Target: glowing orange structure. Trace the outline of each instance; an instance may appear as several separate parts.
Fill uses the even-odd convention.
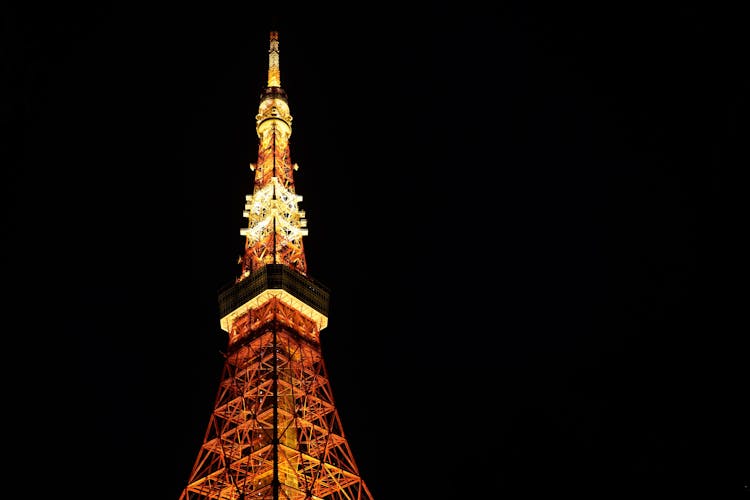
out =
[[[321,352],[319,332],[327,326],[329,290],[308,275],[302,239],[307,233],[304,212],[297,207],[302,197],[295,193],[289,143],[292,118],[285,93],[280,84],[278,33],[271,31],[267,88],[262,93],[255,125],[259,140],[258,161],[250,167],[254,172],[253,194],[247,195],[244,214],[249,224],[240,231],[245,237],[244,253],[240,259],[241,273],[233,284],[219,293],[220,325],[228,334],[228,348],[217,395],[204,438],[187,483],[180,496],[181,500],[206,499],[321,499],[372,500],[372,496],[360,475],[337,412]]]

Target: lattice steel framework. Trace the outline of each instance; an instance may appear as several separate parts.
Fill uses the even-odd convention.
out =
[[[253,194],[247,196],[244,216],[248,218],[248,226],[240,231],[245,237],[245,249],[240,261],[241,273],[231,286],[221,291],[219,297],[221,327],[228,333],[228,348],[218,392],[205,435],[188,481],[179,500],[212,499],[232,500],[249,499],[311,499],[372,500],[372,496],[360,475],[337,412],[321,351],[319,332],[327,326],[329,290],[308,275],[302,239],[307,234],[304,212],[297,207],[302,198],[295,193],[289,143],[292,119],[285,94],[280,85],[278,34],[271,31],[269,57],[268,85],[262,94],[256,126],[259,139],[258,162],[250,167],[255,171]]]

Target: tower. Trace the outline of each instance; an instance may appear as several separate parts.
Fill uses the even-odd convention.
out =
[[[302,237],[307,235],[305,215],[298,205],[303,198],[295,192],[293,173],[298,167],[291,162],[289,142],[292,118],[285,91],[281,88],[278,33],[273,31],[270,35],[268,82],[261,94],[256,126],[259,142],[257,162],[250,167],[254,173],[253,192],[246,196],[244,215],[249,224],[239,232],[245,237],[244,251],[239,261],[240,273],[231,285],[219,291],[220,326],[228,335],[228,345],[215,402],[200,449],[180,500],[209,499],[235,500],[246,499],[321,499],[372,500],[372,496],[360,475],[337,412],[321,351],[320,333],[327,325],[329,289],[308,275]]]

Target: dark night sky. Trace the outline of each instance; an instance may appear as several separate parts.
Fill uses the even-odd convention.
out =
[[[254,117],[265,81],[269,29],[280,29],[282,79],[294,118],[291,148],[310,232],[305,242],[309,273],[333,290],[329,326],[323,333],[323,349],[339,413],[362,474],[377,498],[520,498],[568,494],[608,498],[741,490],[750,478],[746,461],[718,448],[741,449],[747,435],[729,432],[736,417],[724,393],[735,353],[723,336],[725,315],[734,307],[724,283],[733,266],[723,222],[735,207],[724,191],[735,160],[747,101],[737,13],[690,2],[673,7],[537,5],[511,2],[483,10],[430,7],[412,12],[362,6],[348,13],[324,9],[272,15],[252,7],[102,5],[10,8],[5,12],[3,65],[11,91],[4,94],[3,189],[7,299],[6,364],[19,424],[9,429],[30,455],[22,468],[34,479],[29,487],[70,491],[75,498],[177,498],[201,442],[219,379],[225,338],[218,325],[217,289],[237,276],[242,208],[257,150]]]

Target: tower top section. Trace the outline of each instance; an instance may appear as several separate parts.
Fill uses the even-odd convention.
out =
[[[286,266],[306,276],[306,263],[302,238],[308,234],[304,210],[298,208],[303,196],[296,194],[293,172],[299,167],[292,162],[289,141],[292,131],[292,117],[286,95],[280,86],[278,31],[271,31],[269,52],[268,85],[261,94],[258,112],[255,117],[257,135],[259,139],[257,162],[249,164],[254,173],[253,192],[247,196],[243,216],[248,219],[248,225],[240,230],[240,234],[246,236],[244,253],[240,260],[242,271],[238,280],[246,279],[265,266],[279,264]]]

